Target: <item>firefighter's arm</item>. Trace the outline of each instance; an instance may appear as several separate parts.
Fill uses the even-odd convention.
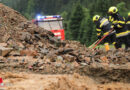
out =
[[[116,20],[112,22],[112,28],[118,28],[118,27],[117,24],[118,26],[118,21]]]
[[[97,31],[97,35],[98,39],[101,39],[101,30],[102,29],[98,28],[95,30]]]
[[[120,17],[117,23],[117,27],[119,28],[123,28],[125,25],[125,18],[124,17]]]
[[[125,25],[125,21],[121,20],[119,21],[118,22],[117,27],[119,28],[123,28]]]

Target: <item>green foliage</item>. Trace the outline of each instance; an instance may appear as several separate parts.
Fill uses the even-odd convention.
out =
[[[25,16],[26,17],[29,19],[31,19],[34,15],[34,9],[35,3],[34,5],[34,0],[28,0],[28,3],[26,11]]]
[[[75,7],[73,12],[72,13],[70,20],[69,27],[69,29],[71,33],[70,33],[72,37],[71,39],[76,40],[78,40],[78,35],[79,37],[81,23],[84,17],[84,14],[82,6],[78,3],[77,3]]]
[[[117,9],[118,7],[119,12],[121,15],[126,17],[127,15],[128,9],[126,7],[126,3],[125,2],[121,2],[117,4]]]

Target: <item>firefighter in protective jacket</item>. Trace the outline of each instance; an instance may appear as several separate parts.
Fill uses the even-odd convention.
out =
[[[121,16],[119,15],[118,10],[116,7],[113,6],[109,8],[108,12],[110,16],[109,15],[109,20],[112,24],[113,27],[116,31],[116,42],[115,47],[118,48],[116,49],[121,48],[122,44],[125,44],[125,49],[126,49],[130,46],[130,42],[127,40],[129,40],[128,35],[129,33],[126,27],[125,23],[125,19]]]
[[[126,20],[126,24],[127,28],[129,31],[130,34],[130,11],[128,14],[128,19]]]
[[[104,43],[106,51],[110,50],[109,49],[109,43],[111,43],[115,44],[116,42],[116,36],[114,30],[113,32],[109,34],[110,30],[112,30],[111,24],[108,19],[103,17],[102,19],[99,15],[95,15],[93,18],[93,22],[96,24],[96,28],[98,39],[101,39],[101,33],[104,35],[110,34],[104,39]]]
[[[129,33],[129,40],[130,38],[130,11],[128,14],[128,19],[126,20],[126,24],[127,30]]]

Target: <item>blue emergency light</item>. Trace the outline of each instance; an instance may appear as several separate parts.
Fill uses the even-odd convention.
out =
[[[52,18],[52,19],[55,18],[61,18],[61,16],[59,15],[49,16],[45,16],[37,15],[36,18],[38,20],[42,20]]]

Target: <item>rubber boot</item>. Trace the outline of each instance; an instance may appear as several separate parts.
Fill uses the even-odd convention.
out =
[[[108,51],[110,50],[109,45],[109,43],[105,43],[104,46],[105,44],[105,50]]]

